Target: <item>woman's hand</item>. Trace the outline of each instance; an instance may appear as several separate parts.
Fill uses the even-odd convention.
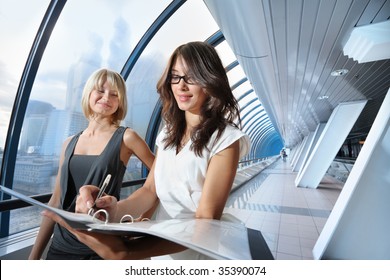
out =
[[[180,252],[186,248],[180,245],[164,239],[154,236],[145,236],[143,237],[125,241],[125,239],[116,235],[106,234],[81,230],[77,230],[71,227],[59,216],[53,212],[45,210],[42,215],[53,220],[68,230],[81,242],[85,244],[94,251],[101,257],[104,259],[143,259],[155,256]]]
[[[94,200],[95,202],[95,206],[96,210],[103,209],[107,211],[109,216],[109,221],[111,222],[116,220],[115,218],[117,211],[117,199],[113,196],[109,196],[107,195],[100,198],[95,201],[96,198],[99,191],[98,187],[91,185],[85,185],[80,188],[79,194],[76,201],[76,205],[75,212],[78,213],[87,213],[94,205]]]
[[[42,215],[53,220],[71,232],[81,242],[85,244],[97,253],[101,257],[104,259],[127,259],[129,252],[128,248],[124,242],[122,238],[114,235],[109,235],[100,233],[84,231],[85,230],[77,230],[71,227],[59,216],[53,212],[47,210],[42,211]]]

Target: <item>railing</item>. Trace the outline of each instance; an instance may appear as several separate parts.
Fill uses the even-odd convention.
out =
[[[8,200],[4,200],[0,201],[0,212],[8,211],[22,208],[31,206],[31,205],[19,199],[6,199]],[[47,193],[45,194],[34,195],[30,197],[32,198],[39,201],[43,203],[47,203],[50,199],[52,193]],[[142,184],[145,182],[146,178],[142,178],[140,179],[123,182],[122,187],[123,188],[124,188],[137,185]]]
[[[0,238],[0,259],[25,259],[27,258],[32,245],[34,243],[36,235],[38,232],[38,228],[36,227],[31,229],[4,237],[5,238]],[[9,199],[0,201],[0,212],[8,211],[22,208],[31,206],[31,205],[19,199]],[[248,165],[256,165],[267,159],[262,159],[249,160],[240,162],[240,167],[238,170],[238,174],[240,170],[245,171]],[[122,188],[125,188],[134,186],[141,185],[145,182],[146,178],[142,178],[140,179],[123,182]],[[50,192],[45,194],[34,195],[30,197],[43,203],[47,203],[52,195]],[[246,174],[246,180],[248,180],[252,177]]]
[[[238,167],[239,169],[244,167],[258,163],[264,161],[268,159],[268,157],[264,157],[266,158],[258,158],[247,160],[240,161]]]
[[[0,201],[0,212],[8,211],[22,208],[31,206],[31,205],[19,199],[6,199],[8,200],[4,200]],[[239,168],[242,168],[265,160],[268,158],[258,158],[254,159],[241,161],[239,163]],[[140,179],[128,181],[123,182],[122,187],[123,188],[139,185],[144,183],[146,179],[147,178],[142,178]],[[32,198],[39,201],[43,203],[47,203],[50,199],[52,193],[46,193],[44,194],[34,195],[30,197]]]
[[[347,158],[335,158],[328,169],[327,173],[342,182],[345,183],[352,169],[355,162],[355,159]]]

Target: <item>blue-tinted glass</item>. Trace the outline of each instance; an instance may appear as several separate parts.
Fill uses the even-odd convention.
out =
[[[6,135],[8,128],[11,114],[20,79],[31,47],[43,16],[49,3],[49,0],[24,1],[4,0],[0,0],[0,36],[1,40],[0,49],[0,165],[5,143]],[[23,2],[23,9],[20,8]]]
[[[127,85],[129,92],[130,111],[128,112],[129,122],[134,129],[144,136],[146,132],[145,120],[149,120],[153,111],[155,104],[158,99],[158,95],[156,91],[156,84],[171,54],[176,47],[184,43],[191,41],[204,41],[210,36],[218,30],[218,27],[203,2],[204,1],[188,1],[179,9],[172,16],[161,28],[149,44],[134,67],[127,81]]]
[[[67,1],[54,29],[43,55],[31,93],[23,125],[16,162],[14,180],[14,189],[28,194],[49,193],[53,190],[58,169],[59,159],[62,144],[66,138],[84,129],[88,123],[81,110],[81,95],[86,80],[90,74],[99,68],[105,67],[120,72],[126,61],[139,40],[148,28],[169,2],[160,0],[148,1],[118,1],[84,0],[82,1]],[[16,232],[39,225],[40,220],[39,209],[35,212],[30,209],[21,209],[11,212],[11,224],[10,233]],[[141,174],[141,166],[138,161],[132,158],[128,164],[125,180],[140,178]],[[26,217],[27,223],[12,223],[14,217],[20,221],[20,216]],[[123,122],[124,126],[129,125],[128,118]],[[146,118],[142,124],[147,126]],[[127,109],[132,112],[132,107]]]

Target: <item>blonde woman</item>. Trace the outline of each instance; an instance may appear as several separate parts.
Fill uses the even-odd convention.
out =
[[[100,186],[106,176],[111,173],[111,180],[105,192],[119,200],[121,186],[127,163],[132,155],[136,156],[150,169],[155,157],[143,139],[132,129],[120,126],[120,122],[125,118],[127,110],[127,102],[125,81],[119,73],[106,69],[100,69],[92,74],[87,81],[83,90],[82,105],[83,112],[89,122],[87,128],[76,135],[70,137],[64,142],[60,159],[60,165],[53,194],[49,202],[51,206],[74,212],[77,195],[81,186],[90,185]],[[52,234],[54,233],[51,244],[46,259],[97,259],[101,258],[92,250],[78,240],[75,236],[66,229],[55,223],[50,219],[44,217],[35,243],[30,255],[30,259],[39,259],[48,243]]]

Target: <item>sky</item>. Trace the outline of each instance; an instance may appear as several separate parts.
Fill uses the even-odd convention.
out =
[[[154,12],[142,1],[135,1],[115,0],[115,6],[112,1],[100,0],[67,1],[44,53],[31,94],[31,98],[51,103],[56,108],[63,109],[65,103],[68,69],[74,64],[91,54],[91,49],[99,49],[103,64],[109,64],[114,62],[110,53],[114,52],[118,55],[118,50],[112,49],[119,46],[111,40],[121,38],[120,44],[127,43],[128,51],[122,55],[127,58],[130,52],[151,22],[161,11],[169,1],[153,0]],[[23,4],[24,8],[20,10],[20,3],[12,0],[0,0],[0,38],[5,38],[0,45],[0,148],[4,147],[11,112],[22,72],[39,25],[50,1],[44,0],[25,1]],[[98,5],[100,6],[91,13],[91,5]],[[122,11],[127,17],[122,16],[117,11]],[[137,19],[137,25],[131,23]],[[124,34],[126,26],[128,34]],[[126,61],[122,58],[117,61]]]
[[[100,61],[102,67],[122,67],[132,50],[149,27],[171,1],[157,0],[140,1],[136,0],[84,0],[82,1],[68,1],[65,6],[52,33],[39,67],[30,98],[50,103],[57,109],[63,109],[65,105],[67,82],[69,70],[72,66],[89,59]],[[10,115],[23,69],[40,23],[50,1],[44,0],[24,1],[22,10],[18,1],[8,0],[0,0],[0,36],[2,42],[0,46],[0,148],[4,147],[6,134],[8,129]],[[170,54],[173,48],[184,42],[190,41],[196,38],[207,39],[202,32],[209,36],[218,28],[202,1],[190,0],[180,8],[180,13],[176,13],[160,30],[153,39],[156,43],[148,49],[153,52],[164,50]],[[199,16],[191,18],[195,10],[205,14],[199,21]],[[192,22],[196,22],[196,28],[190,30]],[[122,69],[113,69],[119,71]]]

